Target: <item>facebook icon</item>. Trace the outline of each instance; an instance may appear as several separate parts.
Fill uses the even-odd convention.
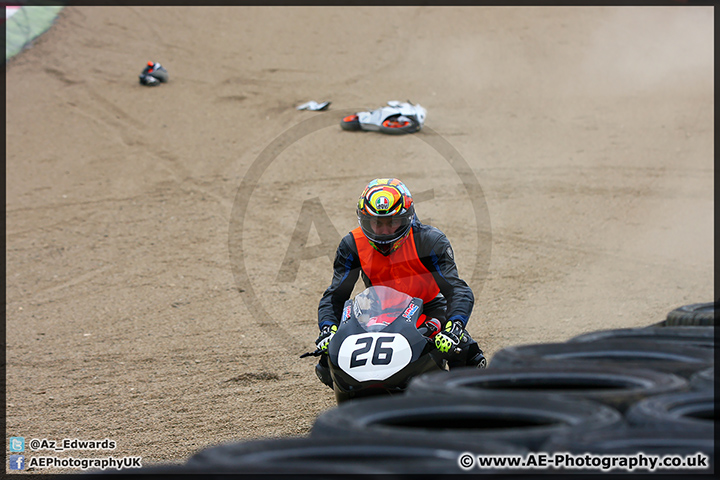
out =
[[[10,455],[10,457],[9,461],[10,465],[9,465],[11,470],[24,470],[25,466],[25,457],[22,455]]]

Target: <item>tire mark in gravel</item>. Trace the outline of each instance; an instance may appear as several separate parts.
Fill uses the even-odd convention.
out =
[[[107,204],[121,204],[144,201],[149,196],[146,194],[125,197],[113,197],[83,201],[79,201],[23,207],[6,209],[6,217],[16,214],[23,218],[27,217],[27,213],[40,212],[46,211],[49,215],[64,209],[70,209],[75,210],[79,207],[86,206],[91,206]],[[41,231],[45,232],[50,231],[61,225],[68,225],[68,220],[66,219],[47,225],[39,225],[30,229],[6,232],[6,239],[13,237],[21,236],[32,232]],[[79,220],[84,221],[87,219],[75,217],[71,220]],[[155,193],[151,196],[158,196]]]
[[[62,82],[67,85],[74,85],[86,83],[81,80],[76,80],[71,78],[62,71],[56,68],[50,67],[45,67],[45,72],[50,75],[56,78]]]
[[[540,250],[556,250],[564,253],[571,252],[580,255],[584,258],[590,257],[597,258],[609,257],[640,265],[658,265],[643,260],[637,257],[618,254],[618,251],[614,249],[608,249],[602,250],[595,246],[584,248],[581,246],[573,245],[559,241],[538,240],[518,235],[510,234],[494,233],[494,237],[500,244],[504,241],[518,245],[532,246],[537,247],[545,247]],[[571,264],[575,262],[566,258],[566,263]],[[676,265],[672,265],[674,269]]]
[[[49,204],[27,207],[22,207],[6,209],[6,213],[17,213],[32,212],[46,210],[52,211],[56,209],[69,208],[86,205],[100,204],[108,202],[119,202],[117,203],[132,201],[142,200],[146,195],[142,195],[138,195],[126,197],[114,198],[107,198],[92,200],[71,202],[67,202],[59,204]]]
[[[212,182],[210,187],[205,187],[204,182],[201,178],[188,177],[184,179],[186,183],[191,183],[191,186],[185,186],[183,190],[202,194],[211,197],[222,207],[227,210],[227,214],[229,215],[233,204],[234,198],[231,196],[224,196],[216,192],[217,188],[212,188]]]
[[[184,48],[180,45],[174,42],[168,42],[164,40],[164,36],[156,27],[157,24],[153,21],[147,21],[155,16],[148,14],[148,6],[143,6],[140,12],[137,6],[125,7],[137,17],[138,23],[143,23],[143,32],[150,32],[153,38],[148,40],[152,43],[155,51],[171,52],[169,51],[179,52],[186,56],[194,56],[194,52],[188,48]],[[198,13],[186,10],[180,10],[177,6],[173,8],[164,8],[162,14],[172,14],[179,27],[184,27],[186,31],[192,31],[194,26],[184,21],[187,16],[196,14]]]
[[[121,142],[131,148],[141,147],[150,154],[165,162],[170,167],[168,171],[173,176],[177,183],[181,183],[185,179],[190,177],[188,170],[180,163],[178,157],[171,152],[161,147],[146,136],[142,131],[149,130],[146,124],[139,121],[120,107],[90,87],[84,91],[90,96],[91,103],[78,111],[93,119],[100,121],[118,133]]]
[[[178,184],[189,182],[196,186],[190,190],[199,192],[212,197],[225,208],[230,208],[234,199],[229,197],[224,197],[215,193],[214,188],[202,186],[200,179],[193,178],[190,173],[182,164],[177,156],[153,142],[142,133],[148,127],[143,123],[138,121],[119,107],[96,92],[92,89],[87,89],[90,96],[99,104],[105,106],[110,115],[104,115],[105,119],[93,115],[87,112],[82,112],[93,118],[98,119],[118,131],[122,142],[129,147],[144,147],[152,155],[164,161],[170,165],[169,170]]]
[[[52,294],[65,289],[88,281],[109,269],[115,267],[112,265],[106,265],[91,270],[87,272],[72,278],[58,285],[41,289],[33,293],[33,301],[39,304],[49,300],[42,297],[44,295]]]

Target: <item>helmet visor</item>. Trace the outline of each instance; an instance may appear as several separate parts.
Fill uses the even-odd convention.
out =
[[[410,228],[412,217],[408,215],[378,216],[359,215],[360,224],[363,231],[369,239],[379,244],[386,244],[394,242],[404,236]]]

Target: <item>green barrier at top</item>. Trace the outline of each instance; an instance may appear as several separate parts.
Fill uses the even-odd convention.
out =
[[[24,6],[13,15],[6,20],[6,61],[17,54],[33,40],[50,28],[63,6]]]

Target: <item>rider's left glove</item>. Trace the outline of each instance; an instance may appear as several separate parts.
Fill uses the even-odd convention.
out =
[[[327,349],[331,339],[337,331],[337,326],[335,325],[323,327],[316,341],[316,348],[324,353],[327,353]]]
[[[458,321],[454,322],[447,322],[445,329],[438,333],[435,337],[435,346],[440,352],[447,353],[455,350],[458,346],[463,336],[464,331],[464,327],[462,323]]]

